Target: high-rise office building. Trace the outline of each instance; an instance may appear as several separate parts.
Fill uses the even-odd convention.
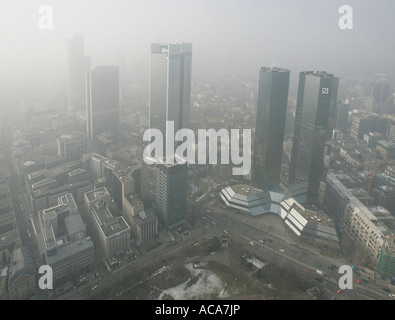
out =
[[[391,90],[390,85],[387,80],[383,79],[375,82],[371,85],[370,92],[370,98],[367,107],[369,112],[380,114],[387,113],[390,111],[391,101]]]
[[[349,119],[350,105],[342,102],[339,102],[337,106],[336,117],[336,123],[335,127],[342,131],[343,133],[347,131],[349,128]]]
[[[163,135],[165,144],[166,130],[166,121],[174,121],[174,128],[175,132],[180,129],[189,127],[190,113],[191,79],[192,49],[192,43],[184,43],[182,44],[151,44],[151,51],[150,77],[149,98],[149,127],[153,129],[159,129]]]
[[[79,111],[84,110],[85,106],[85,101],[86,97],[85,92],[85,75],[87,70],[89,70],[91,61],[89,56],[84,54],[84,40],[82,34],[77,34],[71,39],[67,40],[68,54],[68,99],[67,112],[71,115]]]
[[[334,125],[336,108],[339,79],[331,74],[319,71],[300,72],[299,81],[295,125],[289,180],[289,185],[303,183],[307,184],[306,202],[315,202],[317,199],[321,180],[325,175],[324,156],[326,143],[331,137]]]
[[[150,75],[149,98],[149,128],[161,130],[163,137],[163,150],[166,157],[174,157],[174,152],[172,149],[169,154],[166,148],[166,138],[167,134],[166,121],[173,121],[175,133],[180,129],[189,127],[190,117],[191,77],[192,53],[192,43],[184,43],[182,44],[151,44],[151,51]],[[175,227],[185,222],[186,206],[187,174],[187,164],[164,165],[158,164],[155,170],[155,208],[160,219],[163,225],[169,228]]]
[[[285,124],[286,120],[290,73],[290,71],[285,69],[262,67],[260,71],[257,110],[253,166],[253,182],[259,187],[272,187],[279,184],[280,179],[281,165]]]
[[[156,168],[155,202],[155,208],[159,218],[163,225],[169,228],[173,228],[185,222],[186,208],[187,176],[188,172],[187,168],[187,164],[176,164],[173,165],[158,164]]]
[[[89,71],[87,75],[87,85],[86,118],[87,136],[92,139],[99,134],[107,131],[117,135],[119,132],[119,72],[118,67],[109,65],[107,66],[98,66]]]

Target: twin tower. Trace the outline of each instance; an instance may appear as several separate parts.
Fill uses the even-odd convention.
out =
[[[305,193],[307,202],[316,202],[318,195],[320,182],[325,176],[324,158],[326,143],[330,139],[335,120],[339,79],[328,73],[319,71],[300,72],[291,160],[288,178],[288,190]],[[262,188],[274,188],[279,185],[280,181],[283,146],[288,99],[290,76],[290,71],[285,69],[262,67],[260,71],[254,151],[252,170],[252,178],[255,185]]]
[[[298,190],[307,195],[306,200],[313,202],[317,199],[319,190],[320,182],[325,176],[324,158],[326,143],[330,139],[336,116],[337,98],[339,79],[328,73],[320,71],[300,72],[291,163],[289,168],[288,183],[288,190]],[[262,188],[276,188],[280,181],[283,146],[288,100],[290,77],[290,71],[285,69],[262,67],[260,71],[255,138],[252,167],[252,180],[255,185]],[[188,43],[181,44],[151,44],[149,121],[150,127],[161,130],[165,136],[166,128],[166,121],[173,121],[176,129],[189,128],[191,83],[192,44]]]

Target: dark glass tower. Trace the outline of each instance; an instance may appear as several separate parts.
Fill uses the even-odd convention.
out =
[[[173,228],[185,222],[186,208],[187,177],[188,172],[187,168],[187,164],[176,164],[172,165],[160,164],[156,167],[155,207],[155,208],[163,225],[169,228]]]
[[[87,125],[87,135],[91,140],[97,135],[106,131],[111,132],[116,135],[119,133],[119,72],[118,67],[109,65],[96,67],[89,71],[87,75],[87,111],[86,117]]]
[[[349,125],[348,121],[350,108],[349,104],[344,104],[346,103],[339,102],[337,106],[336,119],[336,128],[340,129],[341,131],[345,132],[349,129]]]
[[[281,164],[288,98],[290,71],[285,69],[262,67],[260,71],[257,110],[253,166],[253,180],[254,184],[261,188],[266,187],[271,188],[278,185],[280,180]]]
[[[319,192],[320,180],[324,178],[325,172],[324,161],[324,157],[326,141],[330,139],[334,125],[335,119],[338,88],[339,79],[325,72],[316,71],[300,72],[299,82],[292,154],[289,177],[289,185],[301,183],[307,183],[307,191],[306,202],[316,202]]]

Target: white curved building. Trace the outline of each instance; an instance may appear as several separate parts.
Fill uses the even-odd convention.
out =
[[[300,239],[321,244],[329,245],[338,245],[339,240],[332,220],[326,214],[321,211],[313,211],[305,208],[297,201],[293,198],[287,198],[287,196],[278,192],[258,189],[247,185],[241,184],[227,187],[221,190],[220,196],[227,206],[250,214],[250,215],[255,216],[267,213],[274,213],[281,217],[290,230]]]

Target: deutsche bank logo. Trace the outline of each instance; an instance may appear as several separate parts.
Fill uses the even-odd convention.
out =
[[[329,91],[329,88],[322,88],[322,94],[328,95]]]

